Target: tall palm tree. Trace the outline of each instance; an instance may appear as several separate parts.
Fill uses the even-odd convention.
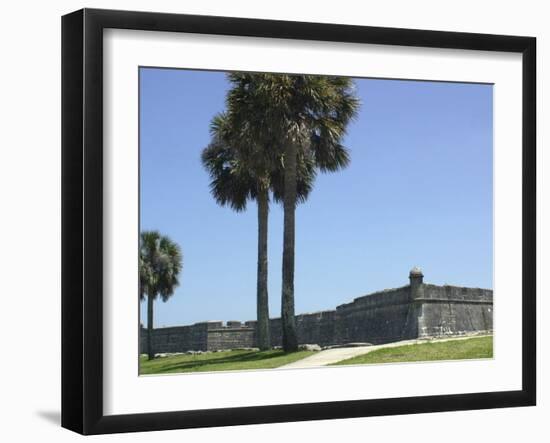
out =
[[[313,159],[317,168],[322,172],[336,171],[347,166],[349,159],[348,151],[341,143],[348,124],[356,114],[360,103],[355,95],[353,82],[350,78],[305,75],[265,74],[236,73],[229,76],[233,86],[228,96],[228,102],[238,103],[236,121],[254,135],[255,140],[267,141],[277,141],[271,146],[283,159],[283,194],[284,220],[281,311],[283,334],[283,347],[285,351],[295,351],[298,347],[294,315],[295,208],[298,201],[297,188],[297,174],[299,159]]]
[[[211,143],[203,150],[202,161],[211,178],[210,191],[219,205],[229,206],[237,212],[244,211],[249,200],[257,201],[258,219],[257,283],[257,344],[262,351],[271,348],[269,320],[268,293],[268,217],[271,190],[275,201],[281,201],[283,192],[283,178],[281,157],[273,149],[269,149],[270,144],[266,135],[260,141],[246,126],[235,120],[236,108],[239,104],[228,100],[228,112],[216,115],[211,123]],[[297,198],[302,201],[307,198],[315,178],[315,171],[313,162],[302,159],[299,164],[297,184]]]
[[[143,231],[140,237],[139,269],[140,283],[140,299],[143,300],[147,295],[147,339],[148,359],[154,358],[154,352],[152,344],[153,314],[154,300],[160,296],[163,302],[166,302],[174,293],[175,288],[179,285],[179,277],[182,267],[182,254],[179,245],[166,236],[161,235],[158,231]]]
[[[255,171],[251,166],[250,157],[244,156],[244,150],[239,150],[241,139],[238,129],[232,126],[229,115],[225,113],[216,115],[213,119],[211,125],[211,143],[203,150],[201,159],[204,166],[211,178],[210,189],[215,200],[222,206],[226,205],[238,212],[245,211],[248,200],[256,200],[258,211],[258,248],[257,271],[257,325],[256,330],[258,347],[262,350],[268,350],[271,346],[270,340],[267,277],[267,245],[269,201],[269,174],[265,173],[265,168],[257,167]],[[256,164],[261,163],[257,157]]]

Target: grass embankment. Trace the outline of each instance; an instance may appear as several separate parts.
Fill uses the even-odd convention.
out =
[[[492,358],[493,356],[493,337],[490,336],[467,339],[453,340],[442,342],[431,342],[380,349],[355,357],[332,364],[334,365],[349,365],[368,364],[425,361]]]
[[[140,374],[159,374],[176,373],[199,372],[222,371],[276,368],[312,355],[314,351],[301,351],[290,353],[286,353],[281,350],[260,351],[238,350],[188,355],[179,355],[148,360],[146,356],[140,356]]]

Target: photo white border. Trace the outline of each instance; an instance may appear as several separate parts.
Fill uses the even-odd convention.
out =
[[[266,405],[516,390],[522,389],[521,353],[522,235],[522,55],[509,53],[272,39],[110,29],[104,31],[104,139],[104,226],[103,349],[104,415]],[[494,83],[494,285],[495,299],[494,322],[495,328],[494,359],[490,360],[381,365],[293,370],[273,370],[191,374],[139,378],[137,357],[139,310],[137,301],[138,287],[138,135],[138,66],[160,66],[173,68],[301,73],[368,77]]]

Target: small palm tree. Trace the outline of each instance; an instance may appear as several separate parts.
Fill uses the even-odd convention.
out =
[[[159,295],[164,303],[174,294],[175,289],[179,284],[179,277],[182,267],[182,254],[179,245],[166,236],[161,235],[158,231],[145,231],[141,233],[140,240],[139,266],[140,288],[139,296],[141,301],[147,296],[147,339],[148,359],[154,358],[154,352],[152,344],[153,314],[154,301]]]

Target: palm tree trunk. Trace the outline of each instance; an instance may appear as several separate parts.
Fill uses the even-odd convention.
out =
[[[266,350],[271,348],[268,297],[268,260],[267,256],[268,246],[268,217],[269,207],[267,190],[263,190],[259,192],[257,199],[258,207],[258,252],[257,275],[257,344],[260,350]]]
[[[148,359],[150,360],[154,358],[153,346],[152,345],[153,323],[153,304],[154,300],[152,296],[148,294],[147,299],[148,299],[147,306],[147,341]]]
[[[283,248],[282,281],[281,317],[283,334],[282,341],[284,352],[292,352],[298,350],[298,345],[295,322],[294,293],[294,279],[295,231],[296,185],[297,178],[296,174],[297,152],[295,143],[288,142],[285,149],[284,190],[284,229]]]

